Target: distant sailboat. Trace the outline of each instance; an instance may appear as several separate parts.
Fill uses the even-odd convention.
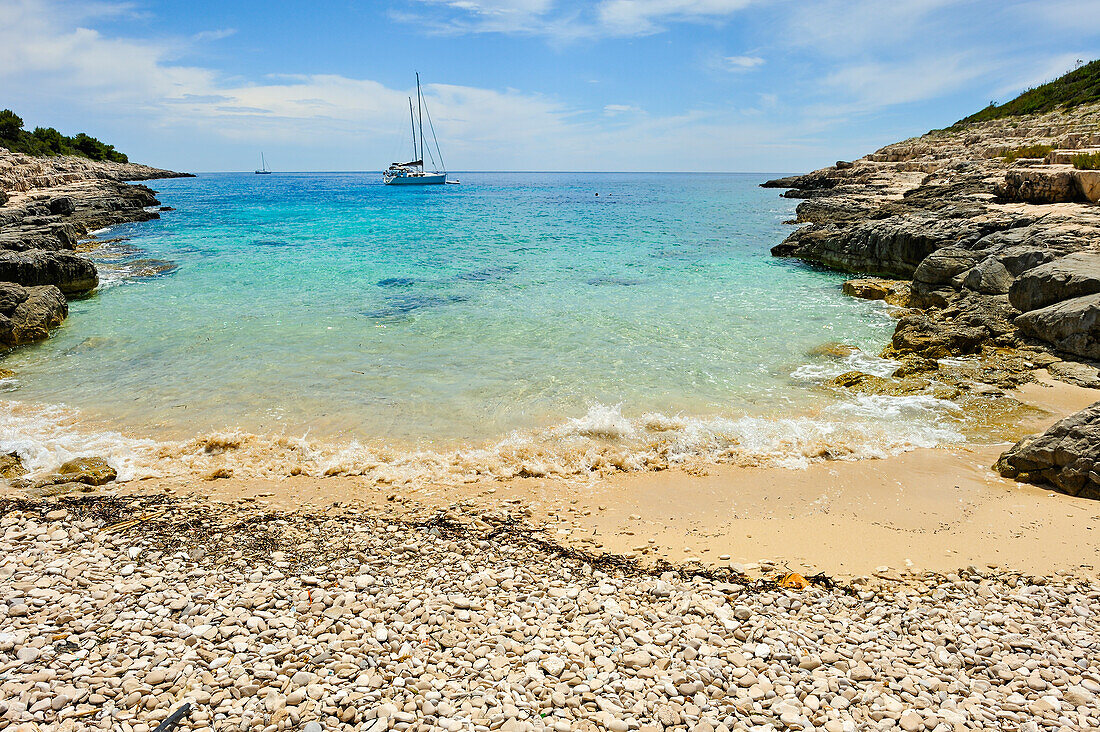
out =
[[[430,185],[447,183],[446,172],[430,116],[428,114],[429,128],[432,133],[438,163],[433,159],[433,164],[444,170],[425,171],[424,158],[425,149],[424,144],[423,118],[427,112],[420,86],[419,74],[417,72],[417,101],[415,114],[412,101],[409,97],[410,120],[412,130],[413,154],[414,160],[403,163],[392,163],[388,169],[383,172],[383,182],[387,185]],[[427,151],[432,158],[432,151],[430,146]],[[417,144],[419,136],[419,149]]]
[[[266,162],[264,158],[264,155],[261,151],[261,169],[255,170],[255,174],[260,175],[265,175],[270,174],[273,172],[266,168]]]

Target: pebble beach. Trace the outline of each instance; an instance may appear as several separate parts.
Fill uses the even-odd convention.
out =
[[[276,511],[256,500],[231,502],[89,496],[49,501],[8,500],[0,518],[0,719],[8,730],[151,730],[187,702],[191,706],[179,729],[260,730],[682,730],[1085,730],[1099,727],[1100,581],[1069,573],[1039,577],[976,566],[946,574],[885,571],[835,582],[825,576],[780,579],[670,565],[644,567],[622,557],[589,554],[558,545],[505,510],[476,515],[454,510],[396,519],[335,506],[318,511]]]

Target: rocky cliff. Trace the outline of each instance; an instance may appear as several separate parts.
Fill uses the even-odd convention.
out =
[[[159,204],[151,189],[124,181],[177,177],[183,174],[132,163],[99,162],[77,157],[33,157],[0,149],[0,347],[10,347],[47,337],[48,329],[59,324],[68,312],[66,297],[85,295],[99,284],[95,265],[75,251],[77,242],[92,230],[120,223],[158,218],[159,214],[148,209]]]
[[[845,271],[910,280],[908,310],[902,312],[888,355],[932,358],[971,355],[1003,360],[1006,356],[1031,367],[1048,366],[1054,375],[1084,385],[1100,387],[1095,361],[1100,360],[1100,207],[1095,204],[1095,171],[1080,171],[1065,163],[1077,153],[1100,149],[1100,103],[1067,110],[963,124],[890,145],[860,159],[802,175],[766,182],[764,186],[786,188],[785,197],[803,199],[797,208],[798,229],[772,250],[773,255],[795,257]],[[1041,470],[1018,470],[1029,478],[1067,486],[1073,481],[1055,479],[1057,465]]]

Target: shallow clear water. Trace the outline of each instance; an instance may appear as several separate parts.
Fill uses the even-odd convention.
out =
[[[759,187],[762,175],[464,173],[461,186],[385,188],[376,174],[350,174],[221,174],[153,182],[164,205],[176,207],[157,221],[115,227],[100,237],[129,237],[94,254],[105,285],[91,298],[72,303],[70,317],[49,341],[10,355],[5,365],[18,371],[18,388],[8,396],[23,402],[63,404],[122,432],[176,439],[226,429],[440,449],[486,443],[513,432],[588,425],[618,420],[634,423],[653,414],[714,421],[816,415],[831,409],[839,423],[913,418],[852,402],[838,407],[835,397],[813,386],[820,376],[850,367],[810,353],[823,343],[841,341],[878,353],[893,327],[882,306],[841,296],[839,275],[769,256],[769,248],[785,236],[795,203]],[[134,276],[154,264],[147,259],[167,260],[177,269],[154,276]]]

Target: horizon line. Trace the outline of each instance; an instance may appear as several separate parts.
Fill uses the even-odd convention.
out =
[[[767,175],[786,174],[773,171],[707,171],[685,170],[611,170],[604,171],[590,170],[452,170],[445,173],[463,174],[506,173],[543,173],[628,174],[683,174],[706,175]],[[270,171],[266,174],[300,174],[333,173],[382,174],[383,169],[376,170],[296,170]],[[219,171],[194,171],[192,175],[219,174],[255,174],[254,170],[223,170]]]

